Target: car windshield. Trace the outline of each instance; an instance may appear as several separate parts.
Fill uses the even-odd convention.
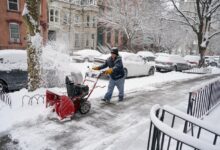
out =
[[[155,61],[155,57],[146,57],[148,61]]]

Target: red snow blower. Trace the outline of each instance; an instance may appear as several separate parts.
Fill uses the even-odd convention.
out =
[[[73,84],[75,83],[71,81],[67,75],[65,81],[66,82],[67,94],[69,96],[64,95],[60,95],[52,92],[48,90],[46,92],[46,107],[52,106],[53,107],[53,111],[55,111],[60,118],[61,120],[68,117],[72,117],[78,110],[81,114],[85,114],[89,112],[91,107],[91,103],[88,100],[93,91],[97,86],[96,85],[98,81],[102,74],[101,72],[97,77],[95,81],[93,80],[87,79],[88,75],[89,74],[86,74],[83,84]],[[85,85],[86,80],[87,81],[92,82],[94,83],[90,91],[88,85]]]

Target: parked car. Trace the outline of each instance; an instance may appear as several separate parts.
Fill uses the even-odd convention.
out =
[[[200,56],[196,55],[187,55],[184,57],[184,61],[185,59],[189,64],[191,67],[194,67],[198,66],[200,58]]]
[[[160,56],[164,56],[165,55],[166,56],[171,54],[165,53],[159,52],[161,53],[155,53],[156,58],[157,57]]]
[[[128,77],[142,76],[149,75],[153,75],[155,71],[155,66],[153,64],[146,62],[140,57],[136,54],[125,52],[120,52],[119,54],[122,58],[123,63],[124,67],[125,75],[126,79]],[[99,57],[95,58],[94,61],[94,66],[98,66],[104,63],[105,63],[106,59],[111,56],[109,54]]]
[[[217,66],[215,67],[220,66],[220,56],[206,56],[204,57],[205,59],[205,63],[211,66]]]
[[[136,54],[138,55],[144,59],[146,61],[150,62],[154,62],[155,61],[155,57],[154,53],[153,53],[149,51],[140,51]]]
[[[166,55],[160,55],[155,59],[156,65],[157,72],[158,71],[171,71],[175,70],[176,71],[180,71],[190,69],[190,67],[187,62],[183,59],[184,58],[178,55],[172,55],[168,54]]]
[[[76,52],[73,52],[73,57],[72,55],[73,61],[78,62],[85,62],[85,61],[89,62],[93,62],[95,57],[98,57],[102,55],[101,53],[96,50],[84,49],[86,50],[80,50]]]
[[[28,76],[27,73],[27,55],[25,50],[1,50],[0,53],[0,92],[5,92],[13,90],[19,90],[19,89],[27,87]]]

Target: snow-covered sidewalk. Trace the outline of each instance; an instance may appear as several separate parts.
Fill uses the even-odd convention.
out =
[[[29,92],[25,89],[15,92],[9,94],[12,100],[12,106],[11,108],[5,104],[0,100],[0,120],[1,124],[0,133],[7,132],[12,134],[14,138],[22,138],[20,145],[23,149],[37,149],[48,148],[48,144],[49,144],[53,150],[51,143],[46,143],[44,138],[39,138],[46,134],[50,134],[52,128],[58,132],[59,129],[62,133],[64,132],[56,122],[51,122],[47,123],[48,117],[51,113],[49,109],[45,109],[45,104],[40,100],[38,105],[34,100],[32,106],[28,105],[28,101],[24,99],[24,105],[22,108],[22,99],[24,95],[32,96],[38,94],[44,95],[47,89],[42,88],[33,92]],[[205,75],[192,74],[188,74],[179,72],[171,72],[167,73],[157,73],[153,76],[149,76],[137,78],[126,79],[125,84],[125,90],[126,96],[135,92],[148,91],[155,90],[163,84],[173,82],[186,80],[200,77]],[[110,144],[107,149],[124,149],[125,147],[129,149],[133,149],[135,145],[139,144],[142,149],[145,149],[146,145],[146,139],[147,135],[146,126],[149,122],[148,118],[145,119],[134,125],[130,126],[126,130],[119,132],[120,135],[110,136],[110,139],[106,138],[102,139],[102,143]],[[99,99],[103,96],[107,89],[108,80],[100,80],[98,84],[102,86],[105,85],[105,88],[97,88],[91,96],[92,109],[96,108],[101,109],[99,103]],[[88,147],[86,146],[79,145],[79,147],[84,147],[84,149],[95,149],[99,147],[98,143],[82,143],[80,144],[88,144]],[[86,126],[88,118],[82,118],[79,123],[76,119],[73,123],[77,121],[77,127]],[[23,135],[23,130],[27,130],[27,132],[31,132],[42,135],[34,135],[37,137],[30,137],[27,135]],[[62,93],[66,92],[65,88],[54,88],[48,90],[56,91]],[[106,136],[104,134],[96,129],[89,127],[89,130],[97,130],[97,136],[98,137]],[[120,125],[124,120],[129,119],[124,116],[124,118],[120,118],[116,124]],[[96,135],[88,135],[87,141],[94,142],[92,136],[96,136]],[[71,123],[62,124],[63,128],[70,128]],[[104,112],[110,115],[113,113],[108,109]],[[117,90],[114,91],[114,96],[117,96]],[[220,73],[218,69],[212,73]],[[114,139],[120,136],[120,140],[116,140]],[[42,130],[41,134],[40,130],[45,127],[46,130]],[[95,113],[93,109],[90,113]],[[59,147],[54,146],[54,150]],[[38,141],[34,144],[33,140]],[[78,149],[74,147],[69,149]],[[50,127],[50,131],[46,129]],[[131,142],[127,146],[129,140]],[[84,134],[85,136],[87,131],[86,130]],[[49,133],[42,133],[46,131]],[[111,145],[112,141],[115,143]],[[40,143],[44,143],[45,144],[40,145]],[[18,130],[15,128],[19,128]]]

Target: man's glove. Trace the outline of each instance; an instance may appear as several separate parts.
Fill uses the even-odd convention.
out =
[[[105,71],[104,72],[105,75],[109,75],[112,74],[113,70],[114,69],[110,68]]]
[[[96,70],[100,70],[99,67],[94,67],[91,69]]]

